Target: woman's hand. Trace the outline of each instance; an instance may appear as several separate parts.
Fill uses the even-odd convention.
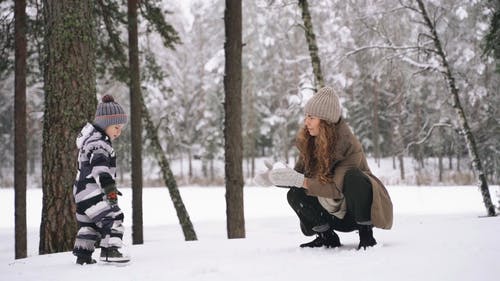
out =
[[[269,178],[273,185],[289,187],[289,186],[300,187],[304,187],[304,183],[305,179],[303,174],[299,173],[290,167],[287,166],[283,168],[276,168],[272,169],[269,173]]]
[[[272,186],[273,184],[270,179],[269,176],[270,171],[273,169],[273,163],[267,160],[265,160],[264,163],[267,168],[268,169],[264,172],[257,173],[253,180],[255,184],[259,185],[260,186]]]

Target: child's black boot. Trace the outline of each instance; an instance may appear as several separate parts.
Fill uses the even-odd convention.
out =
[[[88,264],[95,264],[96,262],[97,261],[90,256],[77,256],[77,258],[76,263],[81,265]]]

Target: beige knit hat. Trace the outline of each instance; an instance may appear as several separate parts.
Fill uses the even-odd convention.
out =
[[[336,123],[339,121],[341,114],[341,109],[339,99],[332,87],[324,87],[319,89],[317,93],[306,103],[305,108],[305,114],[308,115],[314,116],[329,122]]]

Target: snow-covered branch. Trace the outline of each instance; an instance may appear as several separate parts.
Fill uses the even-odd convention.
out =
[[[413,141],[407,144],[407,145],[404,151],[408,151],[412,145],[419,145],[425,143],[431,136],[434,129],[440,127],[448,127],[452,128],[453,126],[449,123],[435,123],[437,124],[433,124],[432,126],[424,137],[424,138],[421,139],[417,141]]]
[[[395,51],[404,50],[417,50],[421,47],[417,46],[400,46],[382,45],[373,45],[369,46],[364,46],[356,49],[345,54],[346,57],[356,54],[363,51],[374,49],[387,49]]]
[[[400,56],[400,59],[404,62],[405,62],[415,67],[420,68],[426,70],[432,70],[444,73],[445,71],[446,73],[446,69],[441,66],[437,63],[428,63],[424,63],[416,61],[408,57],[404,56]]]

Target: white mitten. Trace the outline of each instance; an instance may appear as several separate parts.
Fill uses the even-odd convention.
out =
[[[283,168],[275,168],[269,172],[269,178],[272,183],[277,186],[282,186],[286,187],[290,186],[299,187],[303,187],[304,179],[304,175],[287,166]]]
[[[257,173],[253,180],[256,185],[261,186],[271,186],[274,184],[270,181],[269,177],[269,174],[273,167],[273,165],[270,161],[266,160],[265,159],[264,163],[267,168],[268,169],[264,172]]]

